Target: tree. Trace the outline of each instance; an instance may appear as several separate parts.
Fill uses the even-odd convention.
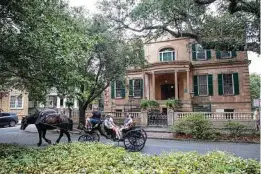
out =
[[[259,45],[260,40],[259,29],[259,15],[255,15],[255,13],[247,13],[247,11],[234,10],[233,14],[229,13],[227,1],[223,1],[217,6],[219,7],[215,13],[209,11],[209,3],[204,3],[198,4],[200,0],[164,0],[160,1],[152,0],[135,1],[111,0],[102,0],[100,4],[100,8],[103,12],[119,30],[130,30],[139,33],[139,37],[141,36],[147,38],[148,41],[159,37],[166,33],[168,33],[175,37],[188,37],[193,39],[202,44],[204,48],[224,50],[246,50],[260,52]],[[255,5],[259,10],[259,1],[252,0]],[[209,30],[210,32],[206,35]]]
[[[71,61],[76,60],[83,52],[82,50],[89,46],[85,36],[85,30],[82,25],[78,25],[78,9],[71,9],[64,1],[48,0],[50,1],[34,0],[11,0],[13,1],[5,0],[0,2],[0,37],[1,41],[0,50],[0,74],[1,86],[3,89],[14,88],[28,91],[31,99],[38,101],[44,101],[49,89],[55,86],[65,79],[66,72],[71,69]]]
[[[142,66],[144,62],[143,45],[140,40],[124,40],[121,33],[115,32],[111,29],[106,19],[99,15],[100,16],[94,16],[88,26],[86,26],[86,34],[89,38],[88,42],[93,44],[87,49],[83,55],[71,64],[72,69],[66,73],[67,78],[58,86],[57,85],[58,90],[67,95],[69,94],[76,96],[79,102],[79,110],[80,114],[79,123],[85,124],[85,111],[90,103],[95,99],[100,96],[105,89],[109,86],[111,82],[119,80],[124,82],[126,70],[131,67]]]
[[[256,74],[250,74],[250,89],[251,101],[253,101],[253,99],[259,99],[260,91],[260,75]]]

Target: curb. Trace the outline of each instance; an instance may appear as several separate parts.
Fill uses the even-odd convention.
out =
[[[182,141],[187,141],[207,143],[212,142],[221,142],[225,143],[223,142],[232,143],[238,143],[253,144],[260,144],[260,142],[249,142],[237,141],[237,142],[225,140],[203,140],[191,139],[187,139],[173,138],[169,138],[153,137],[147,137],[147,139],[165,140],[169,140]],[[171,132],[162,132],[152,131],[148,131],[150,132],[165,133],[173,133]],[[81,133],[79,132],[71,132],[69,133],[81,135]],[[55,133],[59,133],[59,130],[50,130]],[[39,133],[37,132],[29,131],[25,131],[25,132],[32,133]]]

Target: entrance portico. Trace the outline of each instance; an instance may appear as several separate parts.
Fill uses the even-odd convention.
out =
[[[150,72],[144,72],[144,81],[145,85],[144,98],[146,98],[152,100],[166,100],[171,98],[175,98],[177,100],[189,100],[190,98],[189,91],[190,93],[190,73],[189,69],[178,69],[176,70],[157,70]]]

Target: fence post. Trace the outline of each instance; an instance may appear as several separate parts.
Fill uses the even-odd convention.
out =
[[[170,126],[174,124],[174,111],[172,109],[168,109],[167,114],[167,122],[168,126]]]
[[[141,111],[141,119],[140,117],[141,121],[140,124],[142,125],[140,126],[147,127],[148,125],[148,112],[146,110],[142,110],[144,111]]]

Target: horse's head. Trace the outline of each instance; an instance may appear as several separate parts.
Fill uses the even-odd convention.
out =
[[[24,116],[21,121],[21,125],[20,129],[23,130],[25,130],[28,125],[29,125],[28,122],[28,116]]]

